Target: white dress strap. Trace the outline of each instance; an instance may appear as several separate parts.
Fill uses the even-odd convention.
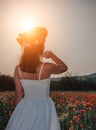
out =
[[[23,76],[19,67],[18,66],[18,71],[21,79],[23,79]]]
[[[39,80],[40,80],[43,68],[44,64],[44,62],[43,62],[40,69],[39,76]]]

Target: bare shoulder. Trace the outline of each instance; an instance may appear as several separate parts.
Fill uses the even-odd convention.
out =
[[[17,73],[18,71],[18,65],[16,65],[14,71],[14,73]]]
[[[17,77],[19,76],[19,72],[18,71],[19,67],[20,66],[16,65],[14,71],[14,76],[18,76]]]

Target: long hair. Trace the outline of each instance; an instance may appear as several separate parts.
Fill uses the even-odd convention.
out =
[[[23,50],[19,64],[20,69],[25,72],[34,73],[36,72],[36,67],[40,64],[41,60],[41,56],[44,50],[44,45],[45,39],[47,35],[47,33],[48,33],[46,29],[41,27],[37,27],[35,28],[28,33],[23,33],[19,34],[19,38],[17,38],[17,40],[19,43],[23,48]]]

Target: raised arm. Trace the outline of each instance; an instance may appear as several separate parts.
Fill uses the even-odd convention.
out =
[[[16,105],[19,103],[23,96],[23,91],[21,90],[23,90],[22,87],[22,86],[18,77],[19,77],[18,71],[18,67],[16,66],[14,73],[14,77],[15,89],[15,101]]]
[[[45,58],[51,58],[55,63],[56,64],[52,63],[49,65],[49,70],[50,70],[52,74],[59,74],[64,72],[67,71],[68,68],[66,64],[52,52],[50,51],[45,51],[43,55]]]

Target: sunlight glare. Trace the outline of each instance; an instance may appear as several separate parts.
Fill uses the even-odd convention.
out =
[[[26,17],[22,19],[21,26],[21,30],[25,32],[28,32],[29,31],[36,26],[38,26],[40,24],[38,19],[37,19],[34,17]]]

